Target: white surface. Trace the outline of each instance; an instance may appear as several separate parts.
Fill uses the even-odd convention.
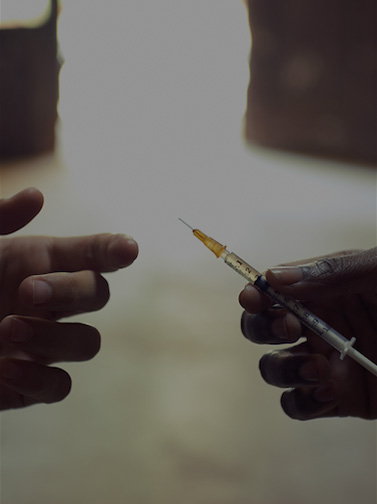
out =
[[[240,334],[238,295],[244,281],[202,246],[178,220],[178,216],[214,237],[259,269],[281,262],[349,248],[369,248],[376,244],[376,173],[365,168],[246,148],[242,140],[242,118],[245,110],[248,79],[249,30],[242,2],[216,1],[179,2],[171,0],[133,2],[113,1],[110,8],[98,0],[65,1],[59,25],[61,49],[66,61],[61,72],[61,144],[55,156],[24,162],[2,173],[3,197],[32,184],[45,192],[45,209],[23,233],[74,235],[106,231],[125,232],[139,240],[140,259],[128,270],[108,276],[113,297],[103,311],[80,318],[100,328],[103,338],[101,353],[90,363],[64,366],[73,375],[73,392],[63,403],[2,414],[2,504],[116,504],[125,502],[135,504],[314,504],[331,502],[375,504],[376,424],[355,419],[331,419],[300,423],[286,418],[279,407],[280,391],[267,386],[258,375],[258,360],[266,349],[246,342]]]

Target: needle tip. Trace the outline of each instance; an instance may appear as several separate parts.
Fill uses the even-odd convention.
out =
[[[178,220],[179,220],[192,230],[194,229],[183,220],[184,219],[178,218]]]

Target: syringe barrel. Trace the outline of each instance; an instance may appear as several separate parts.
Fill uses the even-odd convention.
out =
[[[278,304],[291,312],[307,327],[326,341],[343,355],[347,352],[350,344],[349,340],[347,339],[318,317],[296,300],[285,295],[271,287],[264,276],[238,256],[225,250],[221,255],[225,263],[266,294]]]
[[[224,250],[221,256],[225,263],[250,282],[254,284],[260,275],[260,273],[255,269],[238,256],[235,254]]]

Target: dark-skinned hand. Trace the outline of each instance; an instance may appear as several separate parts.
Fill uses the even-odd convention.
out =
[[[349,357],[341,360],[337,351],[315,334],[299,323],[295,316],[276,306],[254,286],[248,285],[241,293],[239,299],[245,311],[242,317],[242,331],[247,339],[260,344],[287,344],[297,342],[301,337],[305,338],[303,342],[266,353],[260,361],[260,370],[263,378],[268,384],[287,389],[281,396],[282,409],[293,419],[305,420],[323,417],[340,417],[349,416],[371,419],[377,419],[377,378]],[[366,251],[344,252],[325,257],[298,262],[267,270],[265,275],[271,286],[285,294],[299,300],[312,311],[348,339],[356,338],[355,348],[371,360],[377,363],[377,247]]]

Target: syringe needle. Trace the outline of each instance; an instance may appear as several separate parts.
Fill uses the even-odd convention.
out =
[[[177,220],[179,220],[183,223],[193,231],[195,230],[182,219],[180,218]]]

